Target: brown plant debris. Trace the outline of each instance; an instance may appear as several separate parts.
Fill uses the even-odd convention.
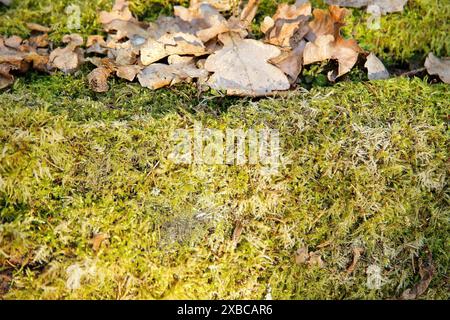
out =
[[[425,67],[427,71],[430,75],[438,75],[441,80],[445,83],[449,84],[450,82],[450,58],[444,58],[440,59],[433,54],[434,53],[429,53],[428,57],[426,59],[425,63]]]
[[[352,262],[347,269],[347,274],[349,274],[353,273],[356,268],[358,262],[359,262],[361,255],[364,251],[364,249],[360,247],[354,247],[353,250],[353,258]]]
[[[364,66],[368,71],[368,76],[369,80],[377,80],[388,79],[389,77],[389,73],[382,62],[372,53],[370,53],[367,58],[366,62]]]
[[[295,260],[296,264],[301,265],[305,265],[323,267],[324,263],[319,252],[320,251],[313,252],[309,252],[307,247],[301,247],[296,251],[295,256]]]
[[[116,0],[111,11],[103,11],[98,15],[107,36],[92,35],[87,38],[86,47],[81,36],[76,34],[63,36],[64,46],[50,50],[53,46],[48,39],[49,27],[29,23],[28,27],[33,33],[27,41],[16,36],[0,39],[0,87],[4,88],[13,84],[16,75],[27,71],[31,68],[43,72],[51,72],[56,69],[68,74],[77,71],[86,59],[97,67],[87,76],[90,87],[96,92],[109,91],[108,78],[116,76],[132,82],[137,78],[142,86],[153,89],[169,86],[182,82],[197,81],[201,88],[206,86],[233,95],[257,97],[288,90],[296,84],[305,65],[328,60],[337,60],[339,68],[329,74],[329,79],[333,81],[350,71],[363,51],[354,39],[345,39],[340,32],[348,10],[333,5],[326,9],[313,9],[309,2],[301,0],[292,5],[281,3],[272,17],[266,17],[261,26],[264,36],[261,40],[251,39],[251,24],[258,11],[259,0],[233,2],[225,0],[191,0],[189,7],[175,6],[173,17],[161,17],[151,23],[138,21],[133,15],[126,0]],[[366,65],[370,79],[386,78],[386,70],[375,56],[369,55]],[[222,11],[230,11],[227,15]]]
[[[435,272],[435,268],[433,264],[432,255],[431,251],[426,247],[425,250],[426,257],[425,260],[419,259],[419,269],[420,281],[410,289],[406,289],[401,295],[400,299],[405,300],[411,300],[416,299],[420,296],[425,293],[428,288],[431,281]]]

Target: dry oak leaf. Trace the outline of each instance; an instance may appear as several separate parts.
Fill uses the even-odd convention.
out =
[[[5,63],[1,63],[0,66],[0,89],[3,89],[8,87],[14,83],[14,76],[9,72],[18,68],[10,64]]]
[[[48,47],[50,43],[48,38],[48,34],[44,33],[46,34],[40,34],[32,37],[26,41],[28,44],[34,48],[44,48]]]
[[[77,70],[84,61],[84,54],[83,50],[79,47],[84,43],[83,39],[80,35],[76,34],[71,34],[63,37],[63,42],[68,44],[63,48],[58,48],[51,52],[49,59],[49,63],[56,68],[66,73],[71,73]]]
[[[134,80],[139,73],[143,68],[142,66],[138,65],[125,65],[121,66],[118,66],[116,70],[116,75],[120,78],[130,81],[134,81]]]
[[[308,248],[304,247],[300,247],[296,252],[295,256],[295,260],[296,264],[300,265],[302,264],[306,264],[309,259],[309,253]]]
[[[205,3],[211,6],[220,11],[228,11],[232,9],[235,2],[234,0],[191,0],[190,5],[191,7],[196,4],[200,3]]]
[[[110,33],[114,30],[116,32],[113,38],[117,41],[121,40],[125,38],[132,39],[145,39],[149,37],[149,33],[144,29],[144,25],[142,25],[132,21],[114,20],[109,23],[104,25],[104,30]]]
[[[99,67],[93,70],[87,77],[90,88],[95,92],[101,93],[106,92],[109,90],[109,86],[107,81],[112,72],[113,71],[105,67]]]
[[[35,23],[26,23],[26,27],[33,32],[42,33],[47,33],[51,31],[51,28],[49,28],[45,26]]]
[[[183,21],[190,24],[191,29],[189,33],[192,32],[201,40],[205,43],[212,39],[216,38],[220,34],[232,31],[235,32],[241,33],[243,38],[248,35],[244,25],[241,24],[239,19],[232,17],[228,20],[223,17],[216,8],[206,3],[198,2],[193,2],[189,8],[187,8],[180,6],[175,6],[174,11],[175,16],[176,16]]]
[[[95,65],[99,70],[95,71],[95,68],[91,73],[91,77],[89,82],[91,89],[97,92],[106,92],[107,85],[101,85],[102,83],[104,84],[110,75],[115,72],[118,77],[125,79],[129,81],[133,81],[138,73],[142,70],[142,66],[138,65],[119,65],[113,60],[109,58],[103,58],[93,57],[88,59],[88,61]],[[97,91],[97,88],[102,88],[103,91]],[[99,83],[99,85],[96,84]]]
[[[269,61],[276,66],[285,73],[288,77],[291,84],[295,83],[302,70],[303,62],[303,53],[307,42],[305,40],[301,40],[293,49],[288,49],[287,51],[283,51],[281,55]]]
[[[174,55],[175,56],[170,56],[168,60],[171,65],[156,63],[149,66],[142,70],[138,75],[138,80],[142,86],[152,89],[158,89],[166,86],[170,86],[182,82],[191,82],[193,78],[205,78],[208,74],[205,70],[197,68],[194,63],[193,58],[185,57],[181,57]]]
[[[14,70],[18,70],[21,72],[26,72],[28,69],[28,65],[24,60],[27,54],[26,52],[22,52],[18,50],[11,48],[7,47],[3,38],[1,36],[0,39],[0,64],[7,64],[12,65]]]
[[[365,250],[361,247],[354,247],[353,250],[353,258],[352,262],[347,269],[347,274],[349,274],[353,273],[359,260],[360,260],[361,255],[364,251]]]
[[[140,46],[134,46],[131,40],[122,43],[114,42],[108,42],[107,47],[109,48],[108,53],[108,58],[112,59],[118,65],[131,65],[136,63],[138,59],[137,60],[140,50]]]
[[[211,5],[203,3],[191,3],[191,7],[187,8],[180,6],[174,6],[174,14],[182,20],[189,23],[195,31],[196,36],[204,42],[206,42],[220,34],[228,31],[229,29],[227,20],[213,7]]]
[[[103,36],[97,35],[92,35],[87,38],[86,47],[87,47],[86,52],[87,53],[106,54],[108,50],[107,51],[106,45],[107,47],[106,41],[105,41]]]
[[[111,12],[102,11],[100,14],[99,19],[102,24],[108,24],[115,20],[130,21],[136,21],[131,12],[129,9],[129,5],[128,1],[124,0],[116,0]]]
[[[282,47],[291,47],[291,39],[297,31],[303,27],[304,33],[299,37],[302,38],[307,32],[307,22],[311,14],[311,3],[305,3],[298,6],[296,5],[289,5],[284,3],[279,5],[276,13],[272,18],[266,17],[261,27],[262,32],[265,33],[265,42]]]
[[[240,20],[246,28],[249,28],[252,22],[256,15],[260,1],[261,0],[249,0],[247,4],[243,9],[240,16]]]
[[[143,65],[149,65],[171,55],[191,55],[200,56],[207,53],[206,49],[202,41],[194,35],[186,33],[177,33],[173,34],[166,34],[156,40],[149,38],[145,44],[141,47],[141,56],[140,58]]]
[[[37,70],[38,71],[49,73],[52,71],[52,67],[49,63],[49,56],[48,54],[44,54],[42,55],[37,52],[29,52],[25,58],[25,62],[26,61],[32,64],[33,69]]]
[[[444,58],[440,59],[433,54],[434,53],[429,53],[428,57],[426,59],[425,63],[425,67],[430,75],[438,75],[441,80],[446,84],[450,84],[450,58]]]
[[[93,251],[97,252],[100,248],[103,242],[109,239],[110,237],[108,234],[104,233],[98,233],[94,235],[90,241],[91,242]]]
[[[22,43],[23,39],[21,37],[17,36],[12,36],[10,37],[5,39],[4,41],[4,45],[10,48],[14,49],[18,49]]]
[[[359,53],[363,52],[355,40],[351,39],[344,39],[340,33],[340,29],[344,24],[344,19],[348,12],[346,9],[341,8],[334,6],[330,6],[328,10],[315,9],[313,13],[315,19],[309,25],[311,30],[305,37],[310,41],[306,45],[303,55],[304,65],[331,59],[337,60],[339,64],[338,71],[329,72],[328,77],[330,81],[334,81],[339,77],[350,71],[356,63],[358,59]]]
[[[232,33],[219,35],[219,40],[224,44],[223,48],[208,57],[205,63],[206,70],[214,73],[208,81],[208,85],[217,90],[226,90],[228,95],[259,96],[263,96],[277,91],[288,90],[290,86],[289,80],[281,70],[267,61],[280,55],[280,51],[277,47],[260,42],[252,39],[243,39],[238,35]]]
[[[421,260],[419,262],[419,269],[420,281],[410,289],[406,289],[401,295],[400,299],[405,300],[411,300],[416,299],[420,296],[426,292],[436,271],[433,263],[432,254],[430,250],[426,246],[425,251],[427,255],[425,261]]]
[[[364,66],[367,68],[368,72],[368,76],[369,80],[379,80],[388,79],[390,75],[388,71],[385,67],[383,63],[372,53],[370,53],[367,58],[367,60]]]
[[[157,39],[168,33],[172,34],[181,32],[183,33],[187,33],[195,35],[197,30],[194,28],[190,22],[185,21],[178,17],[159,16],[155,22],[151,22],[147,30],[150,38]]]
[[[321,257],[319,252],[309,252],[307,247],[301,247],[296,251],[295,256],[295,263],[299,265],[306,264],[310,266],[316,266],[323,267],[324,263]]]
[[[380,10],[380,13],[384,14],[388,13],[397,12],[402,12],[408,0],[327,0],[326,3],[330,5],[336,5],[344,7],[352,7],[357,8],[373,6],[378,6]]]

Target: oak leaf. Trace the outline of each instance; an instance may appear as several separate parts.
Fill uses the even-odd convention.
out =
[[[303,34],[299,36],[302,38],[308,32],[307,23],[311,14],[311,3],[306,3],[298,6],[294,5],[289,5],[284,3],[279,5],[276,13],[272,18],[268,17],[265,18],[261,28],[265,36],[265,41],[270,44],[285,47],[291,47],[291,39],[297,31],[303,28]]]
[[[388,79],[389,77],[389,73],[382,62],[372,53],[370,53],[367,58],[367,60],[364,66],[368,71],[368,76],[369,80],[377,80]]]
[[[205,78],[208,74],[205,70],[197,68],[194,63],[193,58],[187,57],[180,57],[175,55],[168,58],[170,65],[158,63],[152,64],[141,71],[138,75],[138,80],[142,86],[152,89],[158,89],[166,86],[170,86],[180,82],[190,82],[194,78]]]
[[[444,58],[440,59],[433,54],[434,53],[429,53],[428,57],[426,59],[425,63],[425,67],[430,75],[438,75],[441,80],[445,83],[450,84],[450,58]]]
[[[10,64],[4,63],[0,63],[0,89],[3,89],[8,87],[14,83],[14,77],[11,73],[11,71],[16,69],[18,68]]]
[[[63,48],[58,48],[51,52],[49,59],[49,63],[56,68],[66,73],[71,73],[77,70],[84,61],[84,54],[83,50],[79,47],[84,43],[83,39],[80,35],[76,34],[68,35],[63,37],[63,42],[68,44]]]
[[[99,67],[93,70],[87,77],[89,84],[90,88],[95,92],[101,93],[106,92],[109,90],[109,86],[107,81],[112,72],[113,71],[105,67]]]
[[[86,45],[87,48],[86,53],[89,53],[106,54],[108,50],[107,51],[107,46],[106,41],[105,41],[103,36],[99,35],[91,35],[93,36],[89,36],[87,40]]]
[[[222,34],[219,38],[224,45],[222,49],[209,56],[205,63],[206,70],[214,73],[207,82],[213,88],[219,90],[226,90],[228,94],[233,95],[263,96],[274,92],[275,91],[286,90],[290,88],[290,84],[285,74],[278,68],[268,63],[269,60],[280,55],[280,51],[277,47],[254,40],[250,39],[243,39],[239,36],[235,34]]]
[[[313,13],[315,19],[309,23],[310,29],[306,37],[309,41],[306,45],[303,56],[304,62],[304,66],[316,62],[333,59],[338,61],[339,65],[338,71],[329,72],[328,77],[330,81],[334,81],[339,77],[350,71],[356,63],[358,59],[359,53],[363,52],[355,40],[351,39],[344,39],[340,33],[340,28],[345,25],[344,20],[348,12],[346,9],[335,6],[330,6],[328,10],[315,9]]]
[[[130,21],[136,21],[131,12],[129,9],[129,5],[128,1],[124,0],[116,0],[111,12],[101,11],[99,19],[102,24],[108,24],[115,20]]]
[[[174,34],[166,34],[156,40],[149,38],[145,44],[141,47],[141,61],[143,65],[149,65],[171,55],[191,55],[200,56],[207,53],[204,45],[202,41],[194,35],[186,33],[176,33]]]

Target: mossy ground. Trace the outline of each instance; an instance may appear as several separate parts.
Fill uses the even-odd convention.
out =
[[[357,81],[363,72],[356,70],[351,76],[335,85],[322,87],[312,79],[308,90],[299,89],[283,97],[259,99],[227,98],[211,92],[199,94],[194,86],[184,85],[153,92],[134,84],[111,79],[111,90],[105,94],[93,94],[86,85],[87,66],[74,76],[29,74],[0,94],[0,273],[10,280],[2,298],[90,299],[99,298],[264,298],[270,287],[274,299],[304,299],[393,298],[419,281],[417,258],[424,258],[424,245],[432,250],[436,273],[424,299],[448,299],[449,196],[448,191],[448,136],[449,86],[442,84],[429,84],[428,80],[397,78],[376,82]],[[197,120],[210,129],[272,127],[280,132],[284,162],[279,174],[268,178],[261,175],[259,166],[181,166],[167,160],[172,148],[170,136],[178,128],[191,128]],[[448,55],[448,6],[442,9],[443,1],[411,1],[404,13],[385,16],[382,31],[364,32],[362,12],[355,9],[348,28],[364,47],[395,63],[418,57],[432,50],[439,55]],[[64,8],[70,1],[16,1],[10,9],[1,8],[0,33],[25,33],[24,21],[58,24],[55,40],[66,32]],[[160,13],[170,13],[171,1],[133,1],[133,9],[141,18],[152,19]],[[295,265],[294,258],[295,249],[304,246],[319,252],[324,262],[323,266]],[[81,1],[84,35],[99,32],[93,1]],[[381,269],[382,286],[377,290],[368,288],[366,270],[371,265]],[[353,246],[365,247],[354,274],[347,276],[346,269],[351,262]],[[75,266],[82,275],[79,290],[69,290],[65,285]],[[92,249],[91,236],[100,231],[110,236],[97,253]],[[232,235],[236,221],[242,221],[244,228],[238,247],[233,248]],[[264,1],[262,8],[268,13],[273,11],[276,1]],[[110,1],[95,1],[99,9],[111,7]],[[307,70],[311,79],[321,68]]]

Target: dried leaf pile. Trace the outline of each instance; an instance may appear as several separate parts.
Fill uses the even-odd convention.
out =
[[[47,33],[51,30],[38,25],[28,25],[34,34],[26,41],[18,37],[0,38],[0,89],[9,86],[14,82],[14,74],[23,73],[31,69],[50,73],[57,70],[73,74],[86,60],[97,66],[88,76],[89,85],[96,93],[109,91],[108,78],[114,75],[129,81],[137,79],[142,86],[152,89],[156,89],[182,82],[197,82],[199,88],[208,87],[225,92],[229,95],[250,96],[263,96],[290,89],[297,81],[304,65],[327,60],[336,60],[339,67],[328,74],[329,81],[333,81],[352,70],[360,54],[367,56],[354,39],[347,39],[340,35],[348,10],[332,5],[327,9],[312,9],[311,4],[302,0],[293,5],[280,4],[274,16],[265,18],[260,27],[264,35],[262,40],[250,39],[250,26],[257,12],[259,0],[249,0],[246,5],[230,16],[231,1],[205,0],[192,0],[188,8],[176,6],[172,17],[161,17],[154,23],[139,22],[131,13],[127,0],[116,0],[111,12],[101,12],[99,17],[107,36],[95,35],[88,37],[85,48],[83,38],[77,34],[67,35],[62,39],[66,46],[52,50]],[[390,76],[381,62],[373,54],[369,56],[366,64],[370,79],[384,79]],[[399,1],[398,7],[384,10],[392,13],[407,2]],[[361,1],[361,6],[366,5],[377,1]],[[347,5],[347,1],[328,1]]]

